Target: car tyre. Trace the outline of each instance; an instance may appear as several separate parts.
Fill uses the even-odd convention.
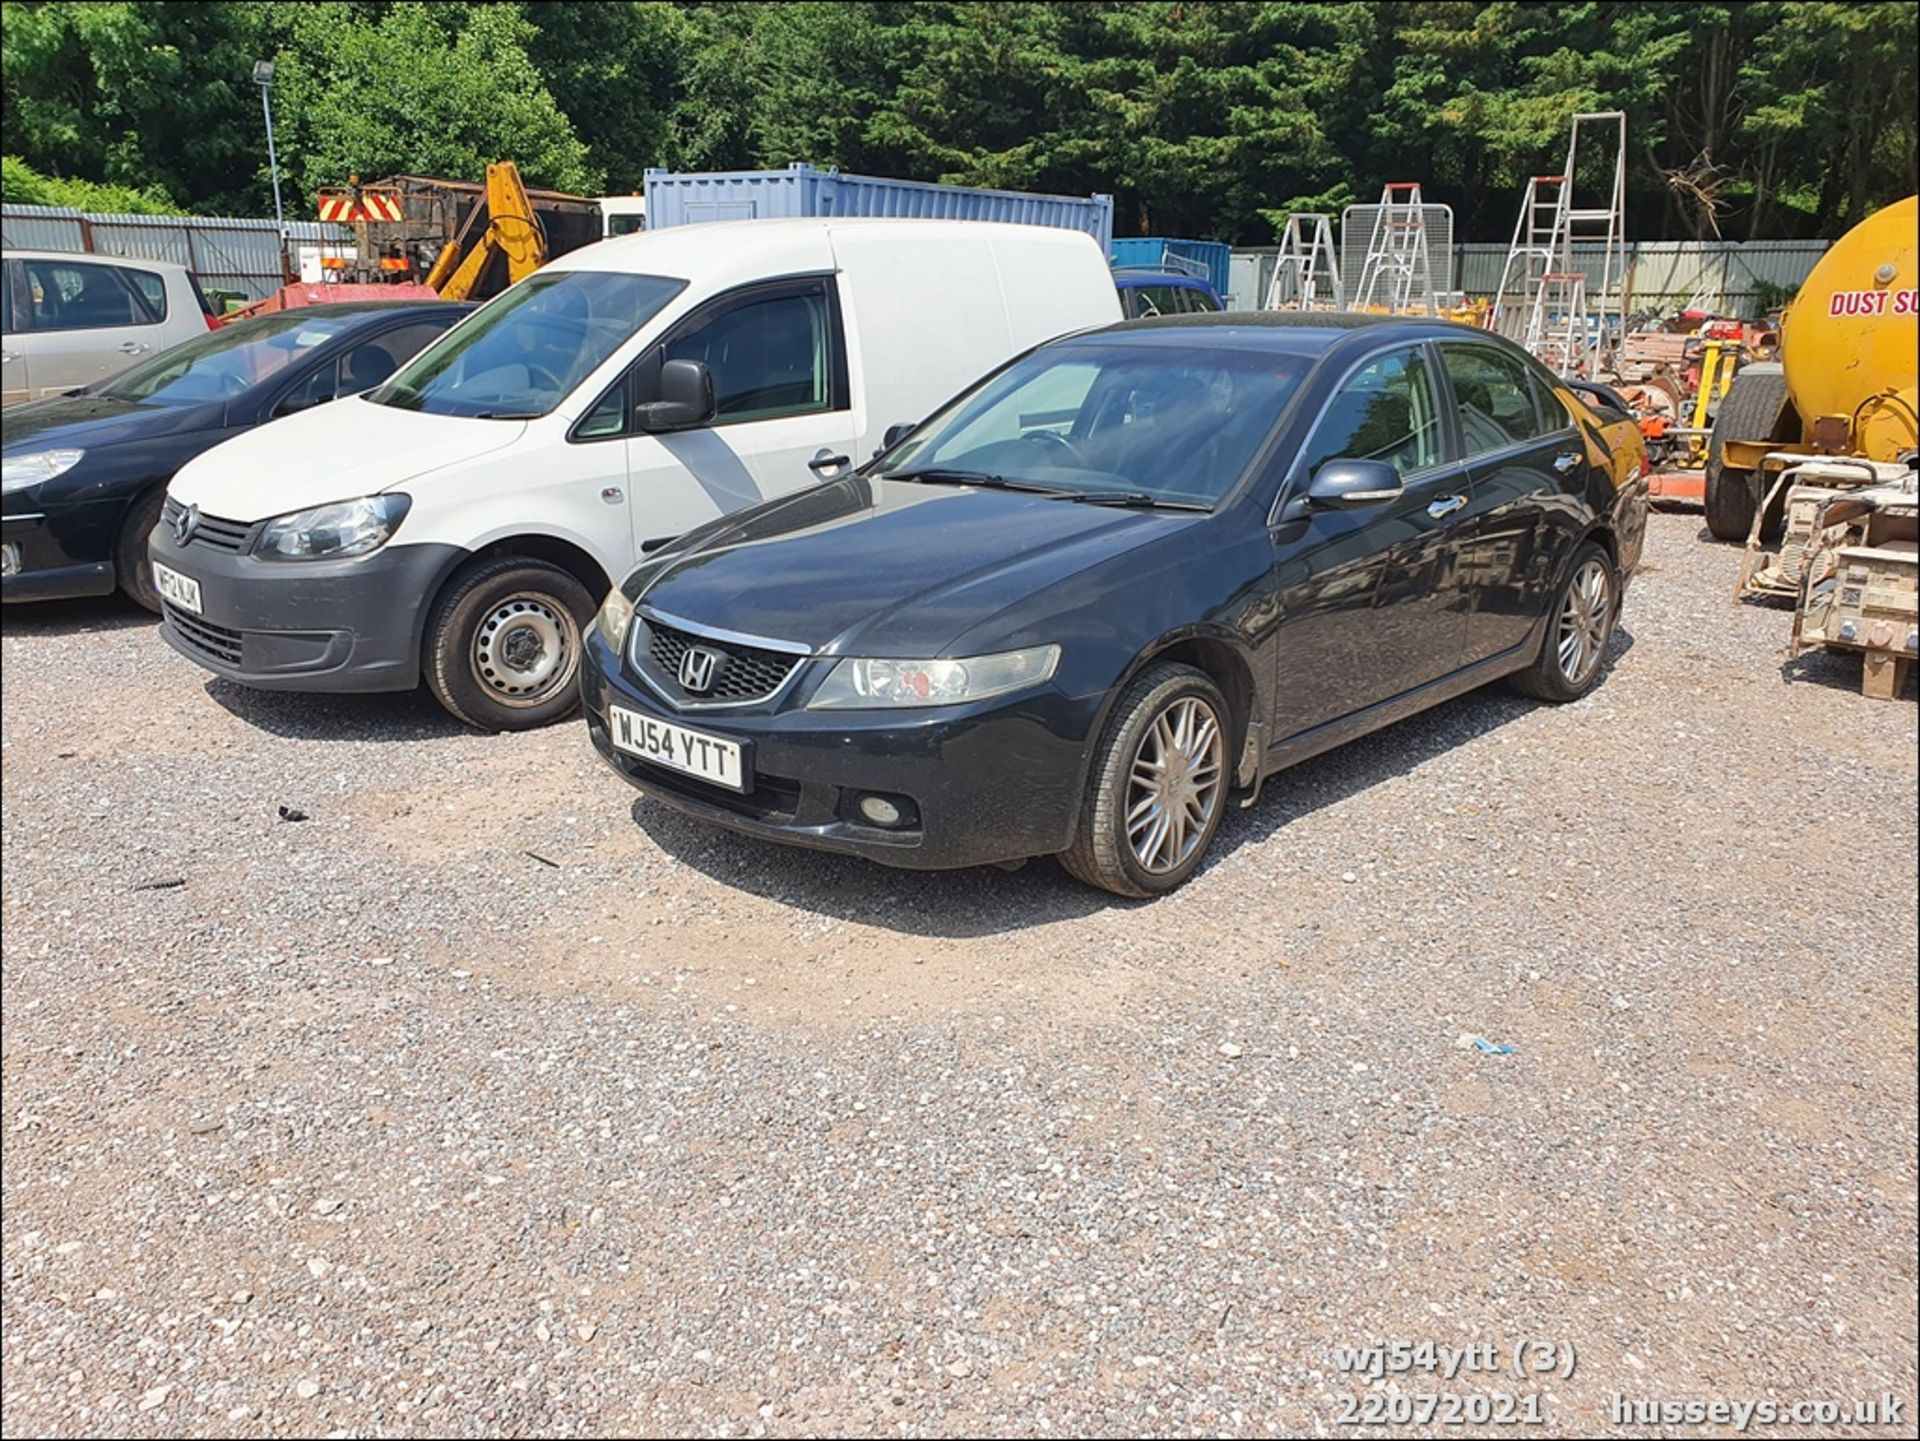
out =
[[[160,486],[139,497],[129,509],[116,546],[115,570],[118,587],[134,603],[156,614],[162,613],[162,602],[154,583],[147,539],[161,518],[165,497],[165,486]]]
[[[1618,571],[1604,547],[1588,541],[1577,549],[1548,616],[1538,657],[1529,667],[1511,677],[1511,684],[1524,695],[1552,703],[1575,701],[1590,692],[1600,681],[1618,616],[1621,596]]]
[[[1093,759],[1074,846],[1059,856],[1066,870],[1084,883],[1125,897],[1144,898],[1168,893],[1187,881],[1201,866],[1226,809],[1231,783],[1231,713],[1217,685],[1203,672],[1188,665],[1165,663],[1149,667],[1130,683],[1113,710]]]
[[[450,713],[478,729],[493,731],[534,729],[561,719],[576,710],[584,631],[594,612],[595,600],[577,578],[555,565],[521,556],[475,563],[455,576],[436,602],[427,625],[423,671],[431,692]]]

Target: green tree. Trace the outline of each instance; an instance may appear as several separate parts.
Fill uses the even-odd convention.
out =
[[[638,189],[646,167],[670,165],[673,156],[675,110],[688,49],[697,31],[686,15],[674,5],[633,0],[539,0],[524,7],[534,30],[526,46],[529,58],[587,149],[588,163],[615,193]]]
[[[514,159],[529,184],[592,194],[604,179],[532,63],[527,48],[537,33],[516,5],[396,3],[376,16],[334,1],[286,7],[286,35],[276,57],[275,120],[284,138],[282,158],[304,203],[322,186],[344,184],[352,174],[371,179],[394,173],[423,173],[478,180],[490,161]]]

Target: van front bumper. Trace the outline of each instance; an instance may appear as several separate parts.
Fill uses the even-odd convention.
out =
[[[257,689],[334,692],[412,691],[421,681],[420,648],[426,608],[444,578],[466,553],[446,544],[390,544],[367,555],[332,561],[266,561],[196,541],[180,547],[164,524],[151,533],[150,558],[200,585],[201,610],[196,614],[165,601],[162,635],[177,652],[223,678]]]
[[[746,835],[804,847],[858,855],[895,867],[934,870],[1010,861],[1066,850],[1075,836],[1091,732],[1098,718],[1099,696],[1071,699],[1052,687],[973,705],[900,711],[807,710],[792,701],[772,712],[679,709],[664,702],[626,670],[596,629],[588,634],[582,668],[582,701],[590,738],[604,759],[643,794],[690,816]],[[748,790],[744,795],[643,760],[613,745],[609,704],[742,744]],[[911,823],[891,830],[861,821],[858,798],[873,793],[911,802]],[[802,697],[818,678],[804,675],[793,693]]]

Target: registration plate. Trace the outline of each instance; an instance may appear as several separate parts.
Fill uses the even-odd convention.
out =
[[[654,763],[743,793],[748,790],[743,777],[743,754],[741,744],[610,705],[609,722],[613,744],[621,750]]]
[[[201,587],[197,580],[174,571],[158,562],[153,562],[152,569],[155,587],[162,598],[196,615],[202,612]]]

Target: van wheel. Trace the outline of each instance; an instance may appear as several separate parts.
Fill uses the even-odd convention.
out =
[[[489,731],[533,729],[561,719],[576,709],[583,630],[594,612],[594,600],[576,578],[550,563],[517,556],[473,564],[453,578],[435,605],[427,628],[423,669],[430,690],[449,712],[471,725]]]
[[[1228,790],[1229,710],[1219,689],[1205,673],[1184,664],[1153,665],[1133,681],[1113,712],[1091,768],[1075,846],[1058,857],[1067,871],[1085,883],[1124,896],[1139,898],[1164,894],[1184,883],[1200,866],[1223,816]]]
[[[161,599],[154,584],[148,549],[148,537],[160,520],[166,492],[163,485],[138,499],[129,509],[116,546],[115,571],[119,588],[133,602],[158,615],[162,610]]]
[[[1568,576],[1557,594],[1547,620],[1540,654],[1530,667],[1510,677],[1513,687],[1529,697],[1556,703],[1576,700],[1588,693],[1599,681],[1618,616],[1620,595],[1616,569],[1604,548],[1589,541],[1576,552]]]

